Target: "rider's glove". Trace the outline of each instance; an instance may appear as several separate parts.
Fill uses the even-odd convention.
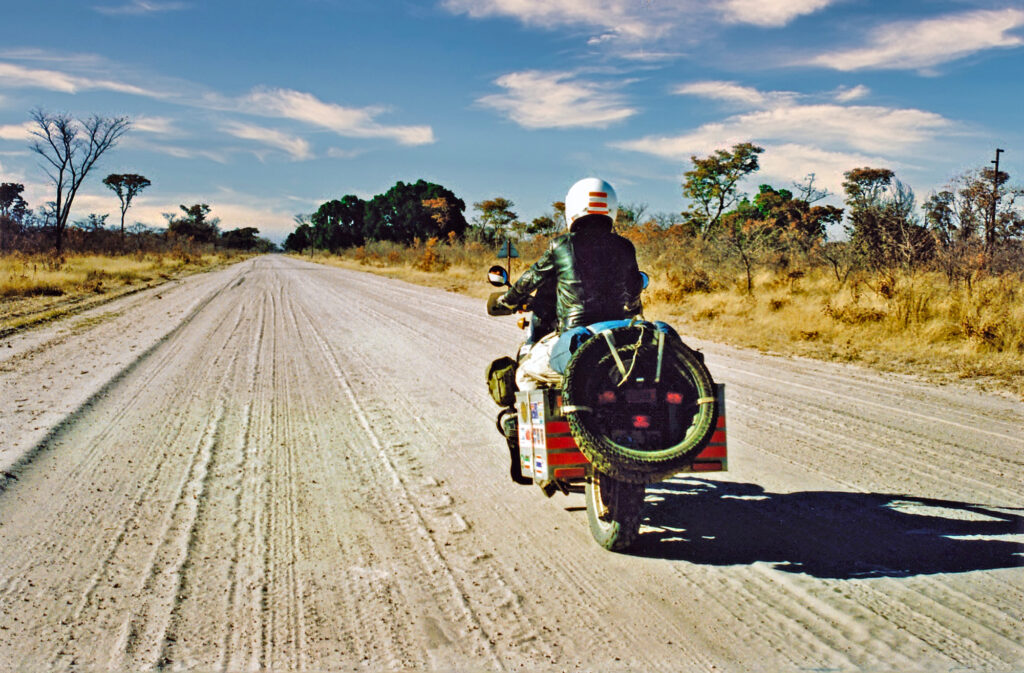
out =
[[[499,293],[493,293],[488,299],[488,314],[493,315],[508,315],[514,313],[516,309],[516,307],[507,303],[503,294]]]

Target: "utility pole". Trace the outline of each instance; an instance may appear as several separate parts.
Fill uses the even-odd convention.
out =
[[[997,147],[996,151],[995,160],[989,163],[994,164],[993,180],[993,191],[991,213],[988,229],[985,242],[986,258],[991,258],[995,242],[997,217],[999,178],[999,155],[1005,151]]]

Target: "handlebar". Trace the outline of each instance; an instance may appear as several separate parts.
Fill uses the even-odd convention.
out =
[[[503,291],[490,294],[487,301],[487,314],[493,316],[504,316],[511,315],[517,312],[526,312],[530,310],[529,302],[524,303],[514,308],[510,308],[503,304],[499,303],[499,299],[505,294]]]

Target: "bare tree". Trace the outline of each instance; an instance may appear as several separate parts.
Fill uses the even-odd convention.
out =
[[[103,184],[115,192],[119,199],[121,216],[120,227],[120,235],[123,245],[125,234],[125,214],[135,196],[144,189],[151,185],[151,181],[142,175],[128,173],[130,174],[110,174],[103,180]]]
[[[827,189],[820,189],[815,187],[816,173],[812,172],[804,177],[803,181],[799,182],[792,182],[795,192],[801,200],[805,201],[810,205],[825,198],[831,195]]]
[[[56,193],[54,204],[54,230],[56,255],[62,254],[63,234],[67,226],[73,201],[81,185],[89,172],[103,154],[117,143],[131,125],[129,117],[105,117],[93,115],[84,120],[78,120],[67,114],[52,114],[36,108],[30,115],[36,126],[31,133],[37,139],[29,146],[49,164],[46,171],[54,185]]]

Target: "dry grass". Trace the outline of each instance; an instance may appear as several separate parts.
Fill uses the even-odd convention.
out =
[[[951,286],[941,274],[853,275],[841,285],[826,268],[781,272],[762,271],[756,276],[753,294],[747,294],[742,274],[714,264],[699,252],[636,240],[641,265],[653,278],[644,296],[646,317],[670,321],[686,334],[776,353],[858,363],[888,371],[917,374],[937,382],[962,381],[1024,397],[1024,273],[974,278],[971,283]],[[376,243],[340,256],[318,254],[313,261],[359,269],[482,298],[494,290],[483,278],[488,267],[498,262],[491,251],[477,244],[432,246],[433,268],[423,268],[428,245],[409,247]],[[519,245],[523,260],[536,260],[546,243],[542,241]],[[517,276],[526,266],[518,261],[512,271]]]
[[[889,371],[918,374],[937,381],[963,379],[1024,397],[1024,297],[1019,276],[1007,276],[977,279],[971,286],[950,287],[942,275],[933,273],[882,278],[860,277],[840,287],[824,270],[816,270],[797,281],[770,273],[759,274],[753,296],[731,289],[686,294],[674,303],[653,301],[648,312],[669,319],[682,330],[708,338],[773,352],[861,363]]]
[[[71,255],[58,259],[45,255],[15,254],[0,256],[0,336],[30,326],[101,304],[114,298],[163,283],[171,279],[211,269],[241,258],[235,253],[186,254],[174,252],[111,256],[99,255]]]

